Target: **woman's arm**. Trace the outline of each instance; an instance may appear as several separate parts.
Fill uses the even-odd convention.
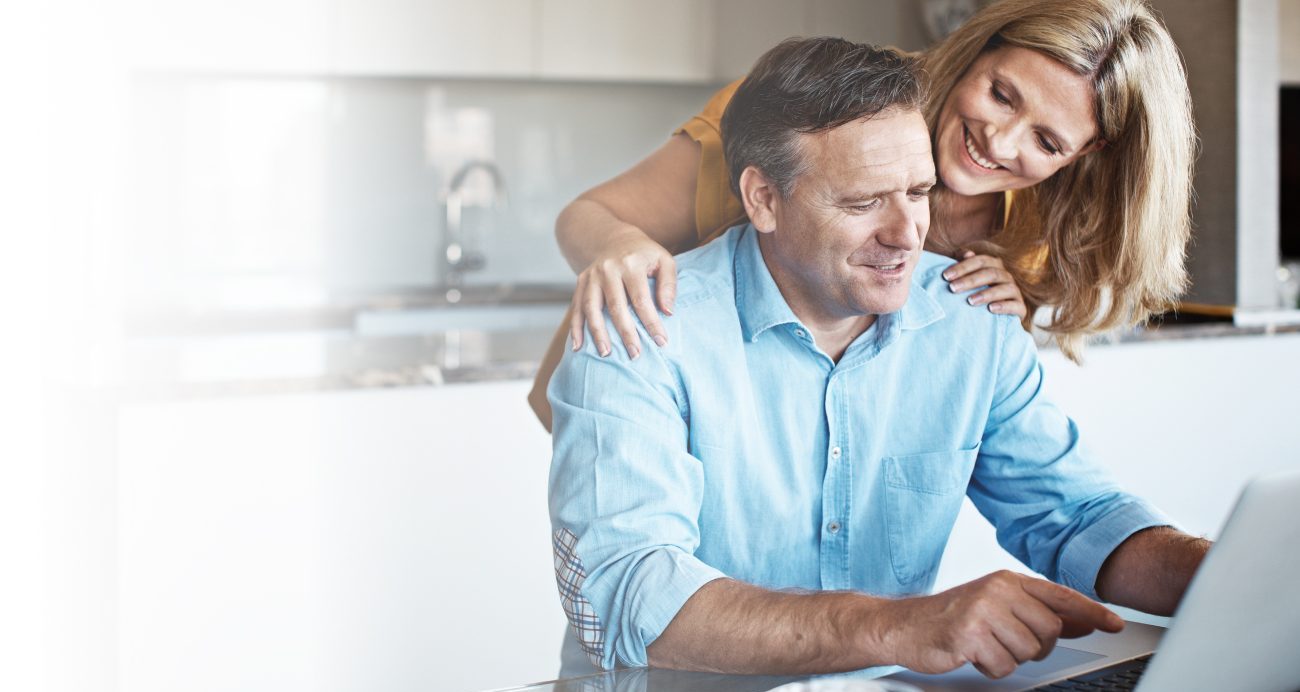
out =
[[[600,353],[609,354],[610,344],[600,312],[607,306],[614,324],[631,356],[639,354],[633,309],[657,343],[666,338],[647,279],[656,276],[658,307],[670,314],[675,293],[676,277],[672,254],[696,246],[695,197],[700,154],[699,146],[684,134],[677,134],[631,169],[579,196],[562,211],[557,220],[556,237],[566,259],[579,275],[569,324],[574,350],[581,346],[585,322]]]

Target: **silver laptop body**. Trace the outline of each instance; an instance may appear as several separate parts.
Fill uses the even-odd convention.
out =
[[[1294,692],[1300,689],[1300,471],[1265,475],[1249,483],[1241,494],[1218,539],[1191,584],[1168,631],[1158,627],[1131,622],[1118,634],[1095,633],[1081,639],[1063,640],[1046,660],[1021,665],[1014,674],[999,680],[987,679],[968,665],[945,675],[927,676],[908,672],[892,676],[928,691],[989,690],[1026,690],[1083,674],[1156,652],[1138,685],[1137,692],[1194,692],[1200,690],[1246,690],[1264,692]]]

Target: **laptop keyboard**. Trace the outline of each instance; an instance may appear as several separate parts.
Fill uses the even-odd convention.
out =
[[[1146,655],[1051,684],[1034,688],[1035,691],[1041,690],[1054,692],[1075,691],[1119,691],[1134,690],[1151,656]]]

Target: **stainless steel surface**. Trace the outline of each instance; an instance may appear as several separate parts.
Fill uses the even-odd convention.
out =
[[[443,258],[445,262],[445,282],[448,287],[445,293],[448,300],[452,302],[459,300],[461,287],[466,273],[481,270],[486,264],[486,258],[474,248],[478,243],[467,243],[463,236],[462,217],[464,199],[462,190],[470,175],[476,171],[483,171],[490,177],[494,194],[493,206],[504,205],[506,201],[506,192],[503,176],[498,166],[490,161],[474,160],[466,163],[453,174],[445,200],[446,218]]]

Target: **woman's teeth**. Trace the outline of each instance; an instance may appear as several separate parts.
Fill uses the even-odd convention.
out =
[[[996,170],[1001,168],[1001,166],[988,161],[982,157],[976,149],[975,144],[968,129],[963,128],[965,144],[967,150],[972,159],[983,168],[990,170]]]

